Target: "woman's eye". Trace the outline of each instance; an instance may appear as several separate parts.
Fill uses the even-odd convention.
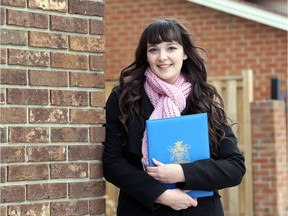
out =
[[[176,47],[169,47],[168,49],[169,51],[173,51],[177,49]]]
[[[154,48],[152,48],[148,50],[148,52],[153,53],[154,53],[158,50]]]

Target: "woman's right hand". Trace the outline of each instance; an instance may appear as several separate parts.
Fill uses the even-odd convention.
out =
[[[183,191],[182,191],[179,189],[167,189],[166,191],[159,196],[156,200],[156,202],[161,204],[166,205],[170,207],[175,210],[179,210],[186,209],[190,207],[196,207],[198,203],[197,204],[197,199],[195,199],[193,198]]]

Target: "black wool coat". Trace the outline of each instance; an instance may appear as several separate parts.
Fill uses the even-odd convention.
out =
[[[103,160],[103,172],[105,179],[120,188],[120,192],[117,211],[117,216],[220,216],[224,215],[218,190],[240,184],[245,173],[244,157],[240,152],[237,146],[237,140],[230,127],[224,127],[227,137],[220,145],[217,150],[216,155],[211,155],[211,158],[181,165],[183,169],[186,181],[182,184],[183,190],[213,190],[214,194],[212,197],[198,198],[198,206],[189,208],[185,210],[176,211],[169,207],[154,202],[166,190],[165,186],[147,174],[143,169],[141,161],[142,156],[141,147],[144,128],[138,116],[130,116],[128,120],[128,133],[123,133],[122,127],[119,118],[120,114],[119,105],[119,95],[122,90],[118,88],[112,91],[107,101],[106,108],[106,136],[104,145]],[[144,110],[145,119],[148,119],[154,109],[142,86],[142,107]],[[186,107],[181,115],[191,114]]]

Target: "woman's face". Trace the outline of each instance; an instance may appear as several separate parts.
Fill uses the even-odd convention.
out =
[[[185,54],[182,46],[178,43],[174,41],[170,42],[162,42],[158,44],[147,44],[147,59],[152,70],[159,78],[168,83],[173,84],[174,84],[181,72],[181,69],[183,64],[183,60],[187,59],[187,58],[186,54]]]

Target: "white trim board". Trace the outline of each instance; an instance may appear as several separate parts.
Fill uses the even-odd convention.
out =
[[[287,17],[282,16],[277,14],[254,7],[242,3],[229,0],[187,0],[187,1],[204,6],[227,13],[231,14],[250,20],[270,26],[276,28],[283,30],[288,31],[288,22]]]

